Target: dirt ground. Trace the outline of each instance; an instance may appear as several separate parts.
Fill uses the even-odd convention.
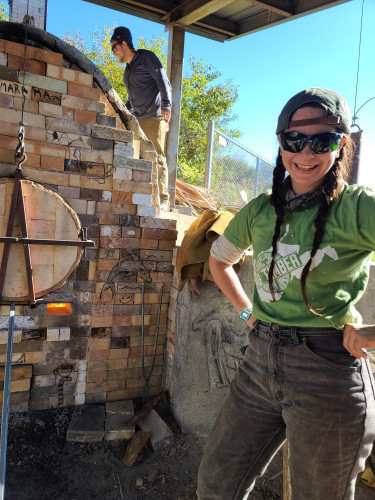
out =
[[[144,450],[131,469],[122,463],[128,441],[114,441],[91,444],[66,442],[66,433],[73,409],[69,408],[10,414],[9,426],[6,486],[6,498],[12,500],[86,500],[90,499],[117,500],[161,499],[166,500],[195,500],[196,477],[204,443],[202,439],[192,436],[183,435],[179,430],[161,402],[156,409],[172,429],[174,434],[175,446],[164,456],[157,456],[149,449]],[[273,461],[264,477],[258,480],[251,498],[258,500],[282,500],[282,460],[280,454]],[[359,485],[356,500],[369,500],[374,497],[374,489]]]

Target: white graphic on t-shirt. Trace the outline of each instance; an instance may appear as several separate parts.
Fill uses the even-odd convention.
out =
[[[303,268],[310,258],[311,251],[307,251],[300,255],[300,245],[293,245],[281,243],[289,231],[289,225],[286,225],[286,230],[284,236],[277,242],[277,252],[275,256],[275,263],[273,283],[275,294],[275,301],[280,300],[284,291],[293,278],[300,279]],[[272,247],[260,253],[255,260],[254,265],[256,286],[260,297],[263,301],[268,302],[273,301],[268,282],[268,274],[272,256]],[[336,250],[329,245],[321,249],[318,249],[312,260],[310,271],[322,263],[325,254],[333,260],[339,259]]]

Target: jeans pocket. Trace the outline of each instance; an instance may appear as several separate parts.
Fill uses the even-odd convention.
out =
[[[350,354],[344,347],[342,342],[343,338],[341,334],[334,335],[308,336],[303,338],[302,349],[306,355],[327,367],[327,366],[336,369],[353,372],[359,371],[361,366],[361,361]]]

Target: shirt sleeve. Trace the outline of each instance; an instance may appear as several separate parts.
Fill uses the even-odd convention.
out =
[[[375,192],[370,188],[364,186],[358,200],[357,213],[358,241],[358,248],[370,251],[375,251]]]
[[[146,60],[147,67],[151,77],[155,80],[161,96],[161,108],[164,110],[171,110],[171,86],[167,76],[163,67],[159,59],[154,53],[150,51],[147,55]]]
[[[236,264],[241,258],[244,253],[244,251],[234,245],[222,234],[219,238],[215,240],[211,247],[210,255],[217,260],[230,265]]]
[[[251,226],[259,204],[264,199],[262,194],[245,205],[235,216],[230,222],[224,232],[225,237],[236,247],[237,247],[243,251],[249,248],[252,243]]]

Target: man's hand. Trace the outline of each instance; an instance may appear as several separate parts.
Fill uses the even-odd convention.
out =
[[[375,325],[351,324],[349,323],[345,325],[344,332],[343,346],[348,350],[349,354],[350,353],[358,359],[363,358],[367,359],[368,355],[363,349],[371,348],[375,348]]]
[[[166,123],[169,123],[170,121],[171,116],[171,112],[172,111],[164,109],[166,110],[162,110],[162,117]]]

